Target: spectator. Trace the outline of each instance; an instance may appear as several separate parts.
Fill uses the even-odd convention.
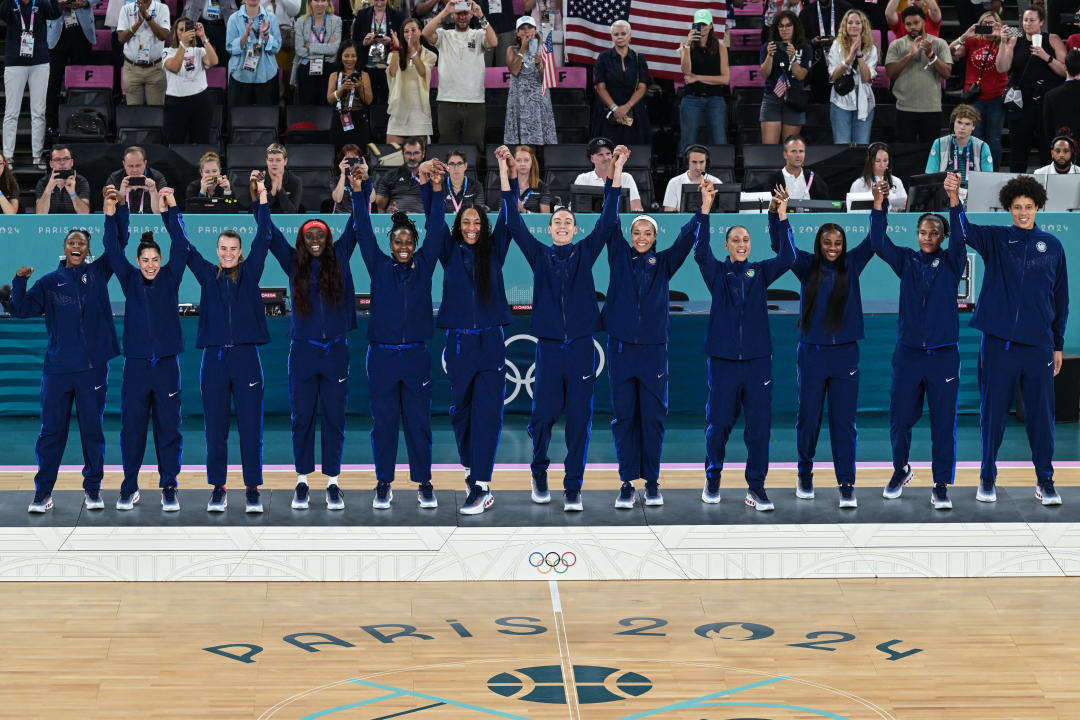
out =
[[[494,3],[489,0],[478,0],[485,16],[489,21],[496,35],[497,43],[493,52],[488,53],[487,62],[488,66],[498,66],[501,59],[508,68],[507,50],[517,44],[517,23],[521,16],[530,16],[536,5],[536,0],[498,0]],[[496,11],[492,10],[492,4],[496,5]],[[543,38],[539,38],[539,42],[543,42]]]
[[[1044,99],[1044,134],[1049,137],[1064,135],[1075,138],[1080,137],[1080,120],[1077,111],[1080,106],[1080,73],[1080,50],[1070,50],[1064,58],[1068,79],[1063,85],[1048,92]]]
[[[44,167],[41,157],[46,127],[45,112],[49,70],[49,51],[47,41],[47,21],[61,17],[56,0],[42,0],[43,7],[39,13],[37,0],[3,0],[0,4],[0,16],[6,23],[5,65],[4,69],[5,107],[3,129],[3,155],[8,166],[13,164],[19,118],[25,87],[30,85],[31,138],[32,162],[39,167]]]
[[[695,185],[700,186],[705,180],[710,181],[719,186],[722,181],[706,172],[709,156],[707,148],[701,145],[693,144],[686,148],[684,152],[687,162],[687,171],[672,178],[667,184],[664,197],[664,212],[683,212],[682,204],[682,188],[686,185]]]
[[[793,135],[785,139],[783,153],[785,164],[773,177],[767,187],[786,186],[790,200],[823,200],[828,199],[829,193],[826,181],[818,176],[811,170],[804,168],[806,153],[806,142],[800,135]]]
[[[605,137],[596,137],[587,144],[587,152],[589,159],[593,166],[593,171],[579,174],[575,179],[573,184],[597,187],[604,187],[609,173],[612,160],[612,154],[615,144],[609,139]],[[643,207],[638,188],[634,179],[629,173],[624,171],[621,176],[621,186],[629,189],[630,211],[642,212]]]
[[[350,143],[365,147],[369,141],[368,106],[373,102],[373,93],[369,76],[366,71],[359,69],[358,61],[359,55],[357,46],[351,42],[345,42],[340,45],[338,66],[339,70],[331,74],[328,83],[327,100],[335,109],[331,123],[331,141],[336,149]]]
[[[1051,146],[1051,152],[1052,162],[1047,165],[1036,170],[1035,174],[1043,175],[1064,174],[1080,174],[1080,168],[1072,162],[1077,155],[1076,142],[1073,138],[1066,136],[1058,136],[1053,139]]]
[[[906,0],[906,5],[920,8],[924,12],[926,32],[931,36],[940,37],[940,31],[942,23],[942,12],[936,0]],[[885,19],[889,29],[898,38],[906,34],[905,25],[900,16],[899,9],[900,0],[889,0],[884,10]],[[969,0],[958,0],[958,2],[965,2]]]
[[[514,150],[514,156],[517,174],[519,193],[518,203],[520,213],[550,213],[553,199],[546,184],[540,178],[540,172],[539,163],[531,147],[526,145],[519,145]]]
[[[1006,100],[1007,120],[1010,133],[1010,171],[1016,173],[1026,172],[1031,146],[1037,148],[1041,165],[1049,162],[1049,136],[1045,136],[1045,124],[1043,116],[1043,99],[1046,93],[1060,83],[1060,78],[1066,75],[1064,46],[1058,36],[1042,32],[1046,13],[1041,6],[1032,6],[1023,13],[1020,37],[1010,33],[1003,38],[996,62],[997,70],[1008,73],[1010,86],[1019,87],[1022,101],[1020,109]]]
[[[764,80],[764,92],[759,116],[762,144],[778,144],[780,139],[800,132],[805,121],[805,102],[801,103],[788,95],[802,94],[811,63],[812,49],[804,39],[802,25],[794,13],[786,10],[777,14],[770,32],[769,41],[760,48],[760,73]]]
[[[352,208],[351,188],[348,184],[352,166],[358,162],[361,157],[361,148],[355,144],[350,143],[343,146],[338,155],[338,159],[331,185],[331,198],[333,202],[332,212],[338,214],[351,214]]]
[[[164,63],[166,83],[165,113],[164,126],[166,141],[170,143],[196,143],[205,144],[209,142],[214,103],[208,89],[206,69],[218,64],[217,54],[201,23],[194,23],[185,17],[181,17],[173,28],[171,48]],[[202,47],[197,46],[196,39],[201,41]]]
[[[74,170],[74,160],[70,147],[54,144],[49,161],[49,172],[38,180],[35,189],[35,213],[40,215],[73,213],[82,214],[90,214],[90,188],[88,180]]]
[[[334,13],[329,0],[308,0],[306,13],[297,20],[295,25],[297,38],[295,50],[296,87],[295,98],[299,105],[316,105],[322,103],[328,92],[328,79],[333,67],[343,35],[342,21]]]
[[[437,55],[421,43],[421,27],[418,19],[410,17],[403,22],[400,29],[401,42],[397,33],[392,33],[393,43],[400,49],[392,52],[387,70],[389,89],[387,143],[400,143],[406,136],[428,136],[433,134],[430,103],[430,84],[431,70],[437,62]]]
[[[166,91],[166,79],[160,68],[170,30],[170,11],[168,6],[157,0],[136,0],[125,5],[119,14],[117,30],[117,41],[123,45],[124,69],[122,76],[126,105],[164,105]]]
[[[115,171],[108,176],[105,185],[116,187],[128,206],[130,213],[159,213],[158,190],[167,186],[167,180],[162,173],[149,167],[145,150],[138,146],[129,146],[124,152],[122,168]]]
[[[47,37],[49,53],[50,70],[46,103],[46,116],[47,126],[55,135],[59,130],[58,111],[61,88],[63,84],[66,66],[89,64],[93,45],[96,41],[93,8],[101,0],[60,0],[59,5],[61,17],[47,21]]]
[[[438,128],[440,142],[452,144],[473,144],[482,152],[486,125],[484,101],[485,71],[483,52],[487,49],[497,45],[496,35],[487,20],[483,18],[481,8],[473,1],[471,10],[453,11],[454,27],[449,30],[438,26],[455,5],[449,1],[433,20],[424,27],[422,36],[439,51]],[[481,29],[469,29],[471,17],[479,17]]]
[[[965,67],[965,79],[962,99],[973,106],[981,117],[974,134],[989,143],[995,168],[1002,168],[1002,135],[1004,127],[1004,115],[1003,98],[1008,82],[1007,75],[996,68],[996,59],[1001,46],[1002,26],[999,15],[987,12],[949,47],[953,58],[970,58]],[[980,25],[989,25],[992,29],[991,34],[976,34],[975,30]]]
[[[891,81],[897,109],[896,139],[905,142],[930,142],[937,138],[941,123],[941,79],[950,77],[952,60],[948,45],[944,40],[927,35],[924,26],[924,12],[920,7],[910,6],[901,13],[907,33],[890,44],[886,57],[886,72]]]
[[[870,33],[869,20],[860,10],[850,10],[843,16],[840,35],[830,48],[827,61],[832,90],[830,97],[830,115],[834,144],[869,144],[875,104],[872,86],[879,55]],[[851,74],[850,88],[845,94],[837,86],[842,85],[841,77]]]
[[[608,136],[617,144],[651,144],[652,135],[646,108],[642,103],[649,81],[648,67],[644,56],[630,49],[631,25],[623,20],[618,20],[611,25],[613,47],[597,56],[594,69],[594,80],[597,99],[593,123],[593,136]]]
[[[223,207],[234,207],[237,200],[233,193],[229,179],[223,170],[219,156],[213,152],[207,152],[199,160],[199,178],[190,182],[187,186],[185,196],[185,210],[189,212],[204,211],[208,206],[216,209]]]
[[[378,102],[385,102],[389,96],[387,74],[388,58],[391,53],[392,33],[393,29],[401,27],[404,17],[400,11],[387,8],[387,0],[373,0],[372,4],[359,11],[352,24],[351,33],[352,40],[357,45],[359,65],[369,73],[374,94]]]
[[[425,211],[421,198],[418,171],[420,164],[424,161],[425,149],[424,140],[418,137],[407,137],[402,144],[402,155],[405,163],[395,172],[383,176],[375,188],[375,203],[380,212],[392,212],[399,211],[419,213]]]
[[[228,65],[229,57],[227,50],[227,23],[231,17],[238,9],[237,0],[186,0],[183,6],[183,17],[194,23],[202,23],[207,36],[219,55],[219,62]]]
[[[715,31],[712,14],[706,9],[695,11],[693,27],[686,40],[680,46],[680,63],[686,85],[680,103],[680,152],[685,152],[686,147],[697,141],[698,132],[704,122],[709,131],[710,142],[717,145],[726,144],[727,106],[726,99],[729,93],[730,74],[727,49]]]
[[[447,211],[453,206],[453,213],[457,214],[462,208],[473,206],[480,206],[486,210],[485,195],[482,184],[476,177],[471,177],[467,174],[468,168],[467,158],[461,150],[452,150],[447,155],[446,163],[448,170],[445,186],[445,192]]]
[[[992,172],[994,169],[992,156],[988,144],[972,134],[981,119],[977,111],[969,105],[962,104],[955,107],[950,116],[950,124],[953,129],[953,133],[941,137],[931,146],[925,170],[926,173],[948,172],[957,173],[961,176],[961,186],[967,188],[967,175],[972,171]]]
[[[229,54],[229,64],[228,101],[231,108],[240,105],[276,105],[278,100],[278,66],[275,60],[275,55],[281,47],[281,37],[276,16],[261,6],[258,0],[244,0],[244,6],[230,17],[227,26],[227,38],[226,47]]]
[[[849,190],[849,194],[860,193],[872,193],[872,185],[884,181],[888,183],[889,189],[888,201],[890,210],[901,212],[905,209],[908,197],[905,187],[900,178],[893,175],[891,171],[891,157],[888,146],[884,143],[878,142],[869,145],[862,175],[853,182]]]
[[[885,17],[885,3],[878,0],[851,0],[852,9],[863,12],[868,20],[872,36],[874,31],[878,32],[881,39],[881,51],[878,56],[883,58],[889,45],[888,38],[889,27]],[[901,37],[902,33],[896,36]]]
[[[521,16],[517,22],[517,44],[507,48],[505,52],[505,64],[511,74],[504,125],[504,143],[508,145],[523,144],[548,145],[557,143],[555,123],[550,94],[542,93],[543,60],[540,51],[535,22],[531,16]]]
[[[274,58],[282,76],[286,90],[286,99],[290,98],[293,67],[295,56],[295,20],[300,10],[302,0],[261,0],[264,10],[274,16],[276,20],[281,40],[281,44]]]
[[[0,158],[0,210],[4,214],[17,214],[19,211],[19,200],[20,190],[19,185],[10,166],[1,156]]]
[[[826,56],[836,38],[839,26],[836,21],[853,8],[846,0],[820,0],[817,2],[806,4],[799,16],[803,26],[804,34],[809,40],[814,52],[810,66],[809,79],[811,102],[818,104],[829,102],[831,87],[828,78]]]
[[[267,189],[270,212],[291,213],[301,212],[300,203],[303,189],[301,178],[287,171],[288,156],[287,149],[279,143],[271,143],[266,150],[266,173],[265,184]]]
[[[800,7],[800,0],[764,0],[762,7],[763,11],[762,18],[761,40],[763,46],[769,42],[772,28],[779,13],[785,11],[793,12],[798,14]]]

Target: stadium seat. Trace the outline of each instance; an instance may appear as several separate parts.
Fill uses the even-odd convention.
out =
[[[761,139],[760,126],[760,104],[740,100],[735,106],[735,122],[737,143],[741,146],[760,143]]]
[[[553,110],[557,136],[560,143],[585,143],[590,139],[591,129],[591,109],[588,105],[579,104],[575,105],[554,105]]]
[[[252,169],[266,168],[266,145],[258,145],[229,144],[226,149],[226,157],[227,165],[230,169],[243,170],[249,174]],[[244,185],[248,182],[245,174]]]
[[[116,135],[116,143],[122,145],[128,146],[133,145],[143,146],[155,144],[164,144],[165,140],[163,128],[157,127],[136,127],[130,128],[118,127]]]
[[[586,151],[586,144],[568,144],[564,144],[544,146],[544,150],[541,165],[541,171],[546,183],[553,192],[561,193],[568,198],[568,191],[577,175],[591,168]]]
[[[318,144],[330,142],[330,129],[334,110],[327,104],[321,105],[287,105],[286,110],[286,128],[284,136],[285,142],[289,144],[311,143]],[[310,129],[303,129],[298,126],[304,123],[310,123],[316,127]]]
[[[734,52],[743,51],[752,51],[756,53],[760,51],[761,43],[761,34],[760,30],[754,29],[732,29],[729,32],[731,38],[730,51]]]
[[[331,173],[328,166],[324,169],[294,169],[292,165],[292,157],[290,152],[290,162],[289,169],[291,173],[299,177],[302,183],[301,207],[304,211],[313,213],[318,212],[329,212],[332,208],[332,201],[330,197],[330,191]],[[323,209],[329,199],[329,207]]]
[[[229,111],[229,144],[267,144],[277,141],[279,122],[279,110],[277,106],[267,106],[250,105],[231,107]]]
[[[114,89],[114,68],[110,65],[70,65],[65,68],[65,87],[70,88],[103,88]]]
[[[755,64],[753,65],[734,65],[730,67],[730,87],[734,89],[737,88],[749,87],[762,88],[764,81],[760,75],[760,66]]]
[[[116,125],[117,129],[116,143],[126,145],[164,144],[164,108],[160,106],[128,106],[122,105],[116,109]]]
[[[112,31],[105,29],[97,29],[95,32],[95,42],[92,47],[92,51],[103,52],[111,52],[113,47]]]
[[[60,142],[65,143],[94,142],[106,142],[108,129],[107,119],[102,108],[92,104],[85,104],[65,103],[60,105],[58,109],[59,133]],[[96,134],[76,132],[68,127],[72,115],[83,111],[88,111],[96,113],[105,121],[101,132]]]
[[[206,69],[207,82],[209,87],[225,90],[227,86],[228,71],[225,66],[220,65]]]
[[[217,146],[206,144],[171,144],[169,148],[187,162],[192,165],[197,167],[200,159],[206,152],[218,152]],[[150,160],[152,165],[155,159],[151,157]]]
[[[66,103],[75,106],[88,106],[99,110],[106,117],[106,121],[110,129],[115,126],[115,110],[113,94],[110,89],[102,88],[70,88],[66,94]]]
[[[318,170],[324,173],[330,172],[334,164],[335,155],[334,146],[330,144],[306,144],[302,143],[288,146],[288,165],[291,170]]]
[[[388,106],[385,104],[373,104],[368,108],[370,136],[373,142],[380,142],[384,140],[387,133],[388,121]],[[438,127],[434,122],[434,116],[435,106],[432,102],[433,129]]]

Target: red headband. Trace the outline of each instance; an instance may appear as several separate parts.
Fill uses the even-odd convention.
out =
[[[319,219],[313,219],[306,222],[301,226],[300,231],[302,237],[308,229],[317,226],[321,226],[328,236],[331,234],[329,226],[323,221]]]

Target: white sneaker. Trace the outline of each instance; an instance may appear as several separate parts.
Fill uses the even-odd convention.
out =
[[[116,509],[122,511],[127,511],[132,510],[135,504],[139,502],[140,496],[139,491],[137,490],[130,495],[126,496],[122,493],[116,503]]]

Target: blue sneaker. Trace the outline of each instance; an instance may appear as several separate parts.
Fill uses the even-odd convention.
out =
[[[841,484],[839,490],[839,508],[857,508],[857,500],[855,494],[853,485],[845,484]]]
[[[664,503],[663,497],[660,491],[658,482],[646,482],[645,489],[645,506],[662,506]]]
[[[903,468],[899,470],[895,470],[890,480],[883,491],[883,497],[887,499],[895,499],[900,498],[904,487],[911,482],[914,476],[909,464],[905,464]]]
[[[429,480],[418,484],[418,502],[421,508],[438,508],[438,502],[434,492],[433,485]]]
[[[28,507],[28,513],[44,513],[53,508],[53,502],[50,491],[37,491],[32,502]]]
[[[531,481],[531,498],[534,503],[542,504],[546,504],[550,502],[550,495],[546,473],[538,474],[533,474]]]
[[[294,494],[291,504],[292,509],[309,509],[309,499],[310,493],[309,484],[300,481],[295,487]]]
[[[772,511],[774,508],[774,504],[768,497],[763,487],[758,489],[748,489],[745,499],[745,505],[753,508],[758,511]]]
[[[619,495],[615,501],[615,507],[618,509],[632,509],[636,503],[637,494],[632,482],[624,481],[621,486]]]
[[[989,503],[996,502],[996,484],[994,480],[989,480],[985,478],[980,478],[980,484],[977,493],[976,500],[980,502],[985,502]]]
[[[580,490],[564,490],[564,512],[578,512],[583,510],[583,507]]]
[[[176,485],[172,484],[166,486],[161,489],[161,503],[163,511],[168,512],[176,512],[180,510],[178,498],[178,489]]]
[[[225,512],[227,505],[227,497],[225,485],[218,485],[213,488],[212,494],[207,506],[207,511],[216,513]]]
[[[1062,501],[1061,497],[1056,491],[1052,480],[1047,480],[1038,483],[1035,492],[1036,497],[1044,506],[1057,505],[1061,505]]]
[[[135,504],[139,501],[140,497],[139,491],[137,490],[130,494],[121,493],[116,503],[116,509],[120,511],[127,511],[132,510]]]
[[[264,511],[260,496],[260,492],[257,487],[247,487],[245,494],[246,503],[245,510],[246,513],[261,513]]]
[[[494,503],[493,495],[488,488],[488,484],[477,482],[470,485],[468,494],[465,502],[459,510],[460,514],[469,515],[481,514],[487,509],[491,507]]]
[[[946,510],[952,508],[952,502],[947,493],[947,485],[943,484],[935,484],[932,492],[931,501],[933,507],[938,510]]]
[[[383,481],[379,481],[375,489],[375,494],[372,505],[373,509],[386,509],[390,508],[393,495],[392,494],[390,483]]]
[[[706,478],[705,485],[702,492],[701,498],[704,503],[711,504],[715,504],[721,502],[720,487],[720,476],[712,478]]]
[[[84,501],[86,509],[91,510],[98,510],[104,508],[104,503],[101,497],[99,488],[94,488],[84,490]]]
[[[806,477],[800,475],[797,480],[796,493],[796,497],[799,499],[814,499],[814,494],[813,479],[812,475],[804,476]]]
[[[336,511],[345,509],[345,505],[342,492],[337,483],[332,483],[327,486],[326,493],[326,505],[328,510]]]

